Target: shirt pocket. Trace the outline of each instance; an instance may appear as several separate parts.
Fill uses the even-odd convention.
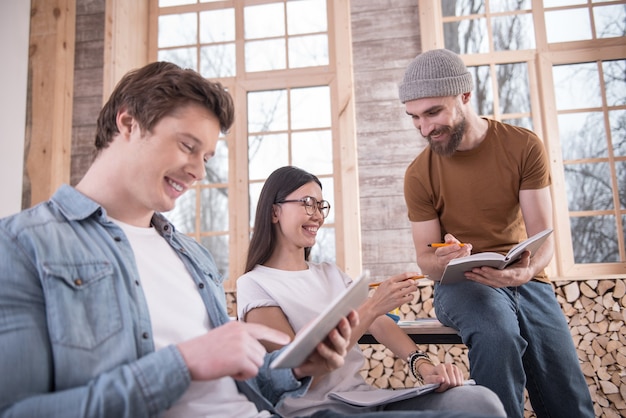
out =
[[[122,318],[114,281],[114,269],[107,261],[97,262],[85,263],[43,263],[44,281],[49,332],[52,343],[76,348],[93,349],[120,330],[122,326]]]

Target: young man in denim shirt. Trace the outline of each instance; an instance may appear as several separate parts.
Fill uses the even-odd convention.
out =
[[[220,275],[209,251],[177,230],[159,212],[171,211],[177,198],[205,176],[205,162],[213,155],[219,133],[227,131],[233,122],[233,100],[219,84],[209,82],[196,73],[168,63],[153,63],[124,76],[98,117],[95,161],[75,188],[63,185],[50,200],[0,222],[0,417],[16,417],[264,417],[273,415],[274,407],[283,397],[300,395],[309,387],[313,370],[341,367],[352,329],[359,321],[355,312],[344,318],[303,365],[294,369],[270,369],[268,365],[278,352],[267,354],[258,339],[285,345],[289,337],[265,326],[229,321]]]

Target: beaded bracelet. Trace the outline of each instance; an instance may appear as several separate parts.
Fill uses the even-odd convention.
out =
[[[425,361],[431,364],[433,364],[427,354],[421,351],[417,350],[410,354],[407,358],[407,362],[409,366],[409,369],[414,378],[417,380],[420,385],[424,385],[424,380],[422,375],[419,372],[417,365],[420,360]]]

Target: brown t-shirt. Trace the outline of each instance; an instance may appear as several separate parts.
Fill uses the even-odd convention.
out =
[[[431,151],[430,147],[426,147],[407,168],[404,183],[404,193],[410,221],[416,222],[439,219],[443,235],[451,233],[462,242],[470,242],[473,246],[473,252],[495,251],[505,254],[511,247],[527,238],[525,227],[519,203],[519,191],[526,189],[540,189],[550,185],[549,162],[542,142],[532,131],[488,119],[488,128],[485,139],[478,147],[469,151],[459,151],[449,157],[443,157]],[[548,281],[543,272],[537,279]]]

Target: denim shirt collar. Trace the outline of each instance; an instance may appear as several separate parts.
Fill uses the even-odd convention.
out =
[[[101,223],[108,222],[107,211],[102,206],[73,187],[64,183],[50,199],[57,205],[60,211],[68,220],[75,221],[79,221],[90,217],[96,215]],[[160,235],[170,241],[175,230],[174,226],[160,213],[156,212],[152,216],[151,223]]]
[[[64,183],[55,193],[50,200],[56,205],[57,205],[61,213],[70,221],[77,221],[85,219],[95,214],[99,215],[101,220],[106,220],[106,211],[97,203],[74,188]]]

